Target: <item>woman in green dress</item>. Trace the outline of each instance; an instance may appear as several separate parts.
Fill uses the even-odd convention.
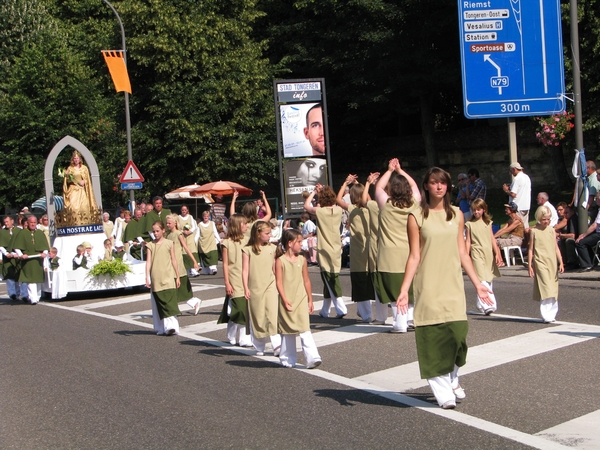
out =
[[[475,287],[478,295],[484,303],[490,304],[490,290],[480,282],[467,251],[463,234],[464,218],[459,209],[451,205],[450,191],[451,181],[450,174],[436,166],[426,172],[422,185],[421,208],[412,212],[408,218],[408,237],[410,250],[400,294],[397,300],[398,313],[407,313],[409,301],[409,289],[414,278],[414,290],[415,306],[414,315],[417,352],[421,378],[427,380],[439,405],[446,410],[456,408],[456,399],[466,398],[465,392],[459,384],[458,369],[466,363],[467,347],[466,339],[468,327],[462,267]]]

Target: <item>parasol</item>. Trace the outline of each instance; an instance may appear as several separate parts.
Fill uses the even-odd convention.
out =
[[[196,204],[196,218],[198,213],[197,206],[197,200],[203,198],[207,204],[215,202],[210,194],[195,193],[195,190],[201,187],[200,185],[196,184],[192,184],[178,188],[166,194],[164,198],[171,199],[194,199]]]
[[[47,204],[46,197],[44,196],[32,203],[31,206],[32,209],[40,209],[44,211],[47,211]],[[55,210],[58,211],[62,210],[64,206],[64,201],[62,196],[54,196]]]
[[[252,195],[252,190],[234,182],[220,180],[216,182],[211,182],[200,186],[193,191],[196,195],[201,194],[210,194],[223,196],[226,195],[232,195],[236,190],[239,195]]]

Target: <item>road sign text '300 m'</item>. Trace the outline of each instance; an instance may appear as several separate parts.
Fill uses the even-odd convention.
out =
[[[561,29],[560,0],[508,0],[458,1],[463,85],[464,111],[466,118],[487,118],[520,116],[551,115],[565,110],[563,53]]]

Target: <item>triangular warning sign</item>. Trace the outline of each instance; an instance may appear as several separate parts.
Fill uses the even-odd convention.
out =
[[[143,182],[144,178],[141,173],[132,160],[129,160],[125,168],[125,169],[120,178],[120,183],[133,182]]]

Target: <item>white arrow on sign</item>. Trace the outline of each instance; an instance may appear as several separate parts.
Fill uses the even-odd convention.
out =
[[[484,54],[484,61],[488,62],[497,69],[497,76],[500,77],[502,76],[501,69],[495,62],[491,59],[490,54]],[[502,87],[500,84],[498,87],[498,94],[501,95],[502,93]]]

